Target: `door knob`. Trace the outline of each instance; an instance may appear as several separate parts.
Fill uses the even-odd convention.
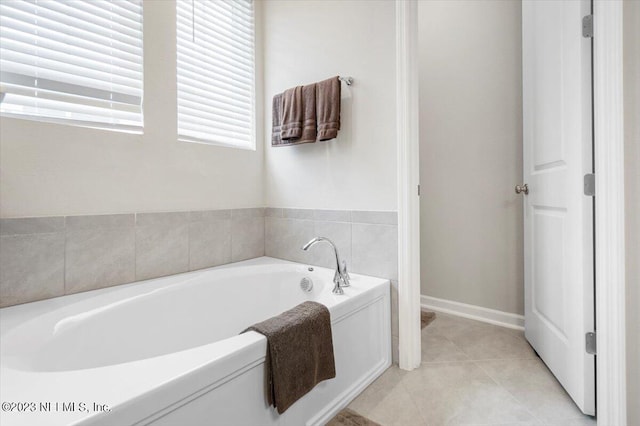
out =
[[[523,194],[528,194],[529,190],[528,188],[528,184],[524,184],[522,185],[517,185],[515,186],[515,190],[516,194],[525,193]]]

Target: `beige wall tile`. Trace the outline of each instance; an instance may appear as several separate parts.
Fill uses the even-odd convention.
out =
[[[282,218],[266,218],[265,225],[265,252],[267,256],[305,263],[310,263],[312,259],[312,254],[308,251],[306,252],[301,249],[304,244],[315,237],[315,225],[313,221]]]
[[[266,208],[265,211],[265,217],[283,217],[283,209],[281,208]]]
[[[231,243],[232,239],[231,230],[231,220],[229,215],[229,219],[216,219],[191,222],[189,226],[189,270],[195,270],[226,264],[231,262]]]
[[[372,211],[351,211],[351,221],[355,223],[383,224],[388,225],[397,225],[397,212],[393,211],[386,212]]]
[[[283,217],[288,218],[295,219],[310,220],[314,220],[314,210],[310,209],[298,209],[284,208],[283,211]]]
[[[59,232],[64,230],[65,226],[65,217],[46,217],[24,218],[12,218],[0,219],[0,235],[36,234],[41,233]]]
[[[231,213],[233,218],[248,217],[264,217],[265,213],[265,209],[260,207],[261,208],[249,208],[237,209],[233,209]]]
[[[396,226],[386,225],[352,223],[352,259],[351,270],[355,272],[395,280],[398,278],[398,232]]]
[[[100,228],[88,229],[89,223],[84,223],[85,229],[73,230],[68,230],[66,236],[65,257],[66,261],[65,274],[65,293],[69,294],[111,286],[135,281],[135,227],[131,226],[116,228]]]
[[[69,231],[88,230],[99,229],[126,228],[133,228],[135,225],[135,214],[115,214],[111,215],[97,215],[75,216],[66,216],[66,229]]]
[[[160,213],[158,214],[149,214],[137,215],[136,240],[136,280],[142,280],[189,271],[189,230],[188,213]]]
[[[264,256],[265,254],[265,217],[235,217],[232,219],[231,256],[231,261],[234,262]]]
[[[58,233],[0,236],[0,307],[9,306],[64,295],[64,233]]]

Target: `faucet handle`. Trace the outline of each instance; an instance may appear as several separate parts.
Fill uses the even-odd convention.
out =
[[[347,269],[347,265],[346,261],[343,260],[341,264],[341,268],[340,272],[342,276],[343,280],[343,287],[347,287],[350,286],[350,276]]]
[[[343,260],[341,266],[341,271],[344,276],[348,279],[350,279],[347,268],[347,264],[345,260]]]
[[[345,287],[349,284],[345,285],[345,281],[340,271],[336,270],[334,274],[333,283],[334,281],[334,287],[332,291],[332,293],[340,295],[345,294],[341,287]]]

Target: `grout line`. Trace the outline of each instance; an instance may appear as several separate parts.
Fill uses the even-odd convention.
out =
[[[422,412],[419,407],[418,403],[414,397],[414,393],[407,389],[403,381],[401,379],[400,384],[405,391],[408,395],[410,400],[413,404],[416,409],[418,414],[422,420],[425,424],[429,424],[427,419],[422,415]]]
[[[67,217],[65,216],[63,218],[64,230],[64,234],[63,257],[63,295],[67,295],[67,277],[66,273],[67,269],[67,240],[68,236],[67,223]]]
[[[510,390],[505,387],[485,369],[475,361],[474,362],[478,368],[479,368],[492,380],[501,388],[504,390],[516,401],[536,420],[544,424],[546,422],[542,419],[526,406],[524,402],[523,402],[514,394]]]
[[[263,251],[262,249],[263,256],[267,256],[266,250],[267,232],[267,224],[266,207],[265,210],[265,214],[263,217]]]
[[[229,222],[229,226],[230,244],[229,253],[230,257],[229,258],[229,262],[232,263],[233,261],[234,236],[233,216],[232,218],[231,214],[228,220]]]
[[[445,335],[440,334],[440,336],[449,342],[458,350],[468,358],[469,359],[465,361],[473,361],[473,360],[467,352],[462,347],[457,344],[447,336]],[[437,314],[435,318],[432,322],[432,324],[435,323],[438,319]]]
[[[545,419],[541,417],[527,407],[523,401],[505,387],[501,385],[507,392],[517,400],[520,404],[524,406],[527,411],[538,421],[542,423],[543,425],[548,424],[549,421],[553,422],[557,421],[562,422],[569,420],[581,419],[583,417],[577,417],[565,418],[565,417],[554,419]],[[540,361],[544,366],[546,370],[546,374],[550,375],[553,380],[555,380],[560,388],[560,394],[565,393],[567,397],[571,398],[566,392],[562,386],[557,380],[557,379],[546,366],[544,362]],[[479,361],[474,361],[478,367],[482,369],[487,375],[500,384],[488,371],[478,363],[486,361],[484,360],[477,360]],[[534,360],[538,358],[525,358],[521,360]],[[549,392],[557,393],[555,389],[549,389]],[[571,399],[571,403],[575,405],[575,404]],[[575,407],[579,412],[579,407]],[[502,360],[495,360],[498,361],[504,361]]]
[[[265,207],[263,211],[264,213],[262,217],[261,216],[262,224],[262,233],[261,250],[259,249],[260,256],[266,256],[266,241],[267,237],[266,233],[267,223],[266,209]],[[251,244],[252,248],[255,244]]]
[[[188,272],[192,271],[191,266],[191,218],[191,214],[189,214],[188,217],[186,225],[187,225],[187,270]]]
[[[401,379],[400,384],[400,385],[404,391],[405,391],[414,407],[418,415],[426,425],[427,423],[427,419],[423,416],[422,412],[419,407],[417,402],[416,401],[413,396],[413,393],[408,390],[402,380]]]
[[[134,282],[138,280],[138,272],[137,268],[138,264],[137,262],[138,254],[137,234],[138,228],[138,213],[134,213]]]
[[[353,228],[351,223],[349,223],[349,265],[347,265],[347,274],[350,268],[352,268],[353,258],[353,233],[352,228]]]

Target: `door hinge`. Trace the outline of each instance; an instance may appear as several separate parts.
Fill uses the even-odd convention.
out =
[[[589,14],[591,15],[587,15],[582,18],[582,33],[583,37],[588,38],[592,38],[593,36],[593,15]]]
[[[591,354],[596,355],[597,353],[596,338],[596,333],[594,332],[587,332],[585,336],[585,349],[588,354]]]
[[[417,195],[420,196],[420,185],[417,185]]]
[[[584,175],[584,181],[583,179],[584,187],[584,195],[589,196],[595,196],[595,174],[591,173]]]

